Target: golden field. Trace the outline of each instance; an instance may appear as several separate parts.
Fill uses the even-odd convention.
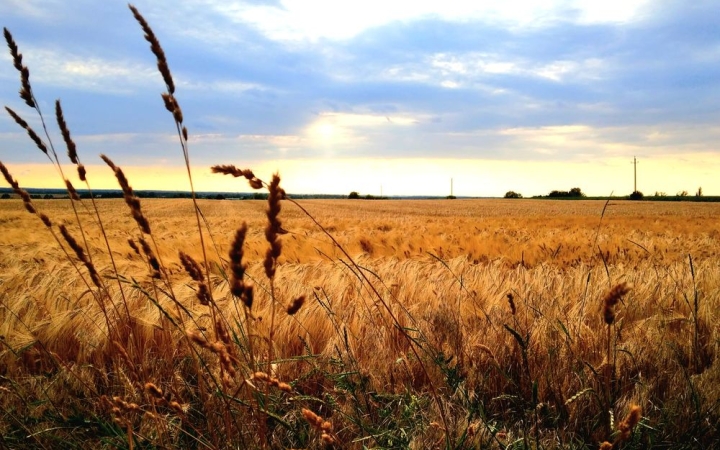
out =
[[[305,200],[298,203],[334,237],[336,244],[294,204],[281,201],[282,251],[272,283],[264,273],[268,201],[200,201],[214,304],[203,306],[196,295],[198,287],[180,263],[179,250],[202,264],[203,257],[191,200],[143,199],[141,209],[150,222],[152,246],[163,269],[152,279],[147,256],[133,251],[127,241],[141,235],[123,199],[96,201],[118,272],[114,270],[91,202],[77,202],[82,233],[67,200],[33,200],[34,207],[79,240],[85,234],[92,263],[103,279],[101,288],[89,281],[88,271],[58,233],[59,239],[18,200],[0,201],[0,333],[3,345],[0,361],[3,442],[8,446],[52,447],[57,440],[83,445],[88,438],[104,446],[244,448],[593,448],[605,441],[626,449],[694,442],[700,447],[717,444],[720,397],[717,312],[720,305],[720,204],[673,202],[508,200]],[[235,231],[244,221],[249,225],[244,250],[247,283],[255,286],[255,299],[249,309],[229,293],[229,251]],[[630,288],[612,309],[612,323],[605,322],[603,308],[613,287]],[[333,427],[314,426],[303,410],[316,412]],[[284,309],[301,295],[306,302],[291,316]],[[639,423],[628,414],[634,404],[642,408]],[[149,382],[165,393],[157,397]]]

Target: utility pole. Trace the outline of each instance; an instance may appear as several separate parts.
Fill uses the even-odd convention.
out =
[[[382,199],[383,195],[383,187],[381,183],[380,188],[380,196]]]
[[[451,184],[450,182],[451,191],[450,195],[452,198],[453,194],[453,178],[451,178]]]
[[[634,157],[633,163],[634,167],[634,191],[632,192],[637,192],[637,160],[635,156]]]

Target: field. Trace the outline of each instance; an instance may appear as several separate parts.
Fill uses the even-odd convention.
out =
[[[323,228],[318,227],[296,204],[282,200],[277,237],[282,244],[272,279],[267,276],[268,201],[199,201],[211,283],[181,262],[180,251],[206,268],[191,200],[143,199],[142,212],[150,224],[150,234],[142,234],[123,200],[97,200],[96,206],[108,239],[107,245],[90,201],[76,202],[82,232],[68,200],[33,200],[34,207],[53,222],[48,228],[18,200],[0,200],[0,389],[2,445],[9,447],[63,447],[188,448],[595,448],[603,442],[624,448],[705,448],[719,444],[720,371],[715,363],[720,333],[716,316],[720,306],[720,204],[684,203],[523,200],[424,200],[420,201],[307,200],[298,202]],[[228,256],[236,231],[245,221],[248,226],[242,252],[244,286],[254,285],[253,303],[230,293],[239,261]],[[92,260],[84,264],[57,228],[63,223]],[[91,280],[90,266],[100,274],[97,284]],[[212,299],[199,295],[204,284]],[[297,298],[298,312],[287,311]],[[141,235],[150,249],[142,251]]]

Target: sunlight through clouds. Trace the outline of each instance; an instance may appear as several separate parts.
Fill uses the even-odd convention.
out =
[[[325,146],[347,145],[367,140],[365,133],[374,129],[387,129],[396,126],[408,126],[418,123],[419,119],[400,115],[383,115],[332,113],[321,113],[316,120],[308,126],[307,133],[313,142]]]

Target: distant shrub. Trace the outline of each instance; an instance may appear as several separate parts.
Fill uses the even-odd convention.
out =
[[[353,191],[348,195],[348,199],[359,199],[360,197],[359,193],[357,191]]]
[[[631,193],[629,197],[630,200],[641,200],[644,198],[644,194],[640,191],[635,191]]]
[[[683,191],[679,191],[676,195],[679,197],[687,197],[688,195],[688,191],[684,190]]]
[[[661,191],[656,191],[654,194],[655,197],[665,197],[668,195],[665,192]]]
[[[580,198],[586,196],[579,187],[575,187],[567,191],[562,191],[554,190],[549,193],[548,197],[553,198]]]
[[[3,199],[7,199],[11,198],[10,194],[6,193],[3,193],[1,197],[0,198]]]
[[[504,198],[523,198],[522,194],[518,193],[514,191],[509,191],[505,193]]]
[[[695,195],[697,197],[702,197],[703,195],[702,187],[699,187]]]

